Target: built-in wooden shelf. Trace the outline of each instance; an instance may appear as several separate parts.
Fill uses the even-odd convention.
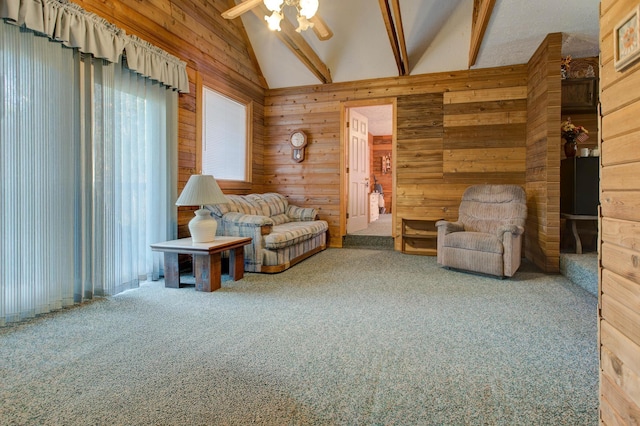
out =
[[[411,218],[402,218],[402,253],[433,256],[437,255],[437,231],[435,224],[439,219]]]

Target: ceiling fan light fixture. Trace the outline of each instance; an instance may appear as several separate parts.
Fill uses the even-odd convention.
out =
[[[298,26],[295,31],[299,32],[304,31],[314,26],[314,24],[308,20],[314,16],[318,9],[319,5],[319,0],[263,0],[265,7],[273,13],[269,16],[265,16],[269,29],[273,31],[281,31],[280,24],[285,15],[284,10],[284,6],[290,6],[295,8],[297,12],[297,16]]]
[[[317,11],[319,6],[319,0],[299,0],[299,14],[303,16],[307,19],[311,19]]]
[[[305,16],[301,15],[297,16],[298,26],[295,31],[299,33],[313,27],[314,25],[313,23],[308,20]]]
[[[280,24],[280,23],[283,18],[282,14],[276,10],[269,16],[264,17],[268,24],[269,29],[273,31],[281,31]]]
[[[268,9],[273,12],[280,12],[280,10],[284,2],[284,0],[263,0],[264,3],[267,8]]]

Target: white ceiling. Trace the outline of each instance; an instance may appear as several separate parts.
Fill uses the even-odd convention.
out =
[[[563,49],[563,56],[570,55],[577,57],[597,56],[599,52],[599,0],[543,0],[531,1],[497,0],[474,68],[485,68],[506,65],[527,63],[548,33],[564,32]]]
[[[392,134],[392,105],[387,105],[372,106],[360,107],[356,107],[352,109],[368,118],[368,126],[369,132],[374,136],[386,136]]]
[[[476,62],[472,68],[483,68],[526,63],[548,33],[563,32],[563,54],[575,57],[597,56],[599,52],[598,42],[599,26],[599,0],[497,0]],[[319,14],[335,34],[328,41],[319,41],[311,30],[303,32],[303,36],[330,70],[334,82],[342,82],[398,76],[398,71],[377,0],[320,0]],[[411,75],[468,69],[473,4],[473,0],[400,0],[402,19],[406,41]],[[255,52],[263,74],[270,88],[278,88],[322,84],[295,56],[253,13],[244,13],[242,19]]]

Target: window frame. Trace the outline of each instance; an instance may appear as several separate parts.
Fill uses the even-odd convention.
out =
[[[213,91],[245,106],[246,110],[246,141],[245,176],[244,180],[230,180],[220,179],[215,175],[216,180],[222,189],[241,191],[251,190],[253,173],[252,167],[253,151],[253,123],[254,115],[253,100],[242,93],[234,91],[220,84],[220,82],[209,78],[204,78],[198,72],[196,81],[196,173],[202,173],[203,154],[204,122],[204,92],[205,88]]]

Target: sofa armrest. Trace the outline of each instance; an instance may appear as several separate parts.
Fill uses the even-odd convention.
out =
[[[256,233],[253,230],[257,228],[261,228],[260,235],[266,235],[270,233],[274,224],[273,220],[267,216],[246,214],[237,212],[231,212],[223,215],[222,219],[224,226],[224,230],[229,233],[230,236],[252,236]]]
[[[274,224],[273,220],[266,216],[246,214],[237,212],[231,212],[223,215],[223,219],[225,222],[242,223],[240,224],[259,226],[270,225]]]
[[[263,252],[265,245],[264,237],[271,233],[274,224],[273,220],[266,216],[246,214],[237,212],[230,212],[223,215],[222,222],[224,227],[218,235],[241,237],[250,237],[252,240],[250,244],[244,247],[244,253],[245,267],[252,271],[260,271],[263,260]]]
[[[289,218],[293,221],[312,221],[317,219],[317,209],[313,208],[304,208],[292,205],[288,205],[286,213]]]

